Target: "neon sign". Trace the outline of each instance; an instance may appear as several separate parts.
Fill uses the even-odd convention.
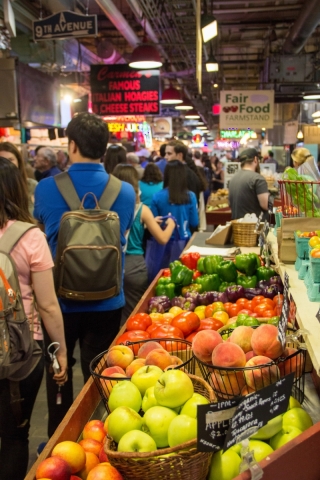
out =
[[[231,148],[237,149],[240,145],[240,142],[236,141],[219,140],[215,142],[215,143],[218,148],[224,148],[222,149]]]
[[[220,137],[223,139],[236,139],[241,138],[245,135],[247,135],[247,138],[251,138],[254,133],[252,130],[220,130]]]
[[[114,133],[122,132],[135,133],[140,132],[144,135],[145,143],[146,147],[148,148],[152,147],[152,133],[150,125],[146,122],[141,123],[108,123],[109,132]]]

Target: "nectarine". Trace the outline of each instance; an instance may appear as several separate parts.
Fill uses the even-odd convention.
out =
[[[85,465],[86,461],[86,454],[84,448],[79,444],[75,442],[71,441],[64,441],[59,443],[53,448],[52,453],[52,457],[59,457],[67,462],[71,469],[71,473],[75,473],[82,469]]]
[[[146,359],[147,356],[152,350],[157,349],[163,348],[159,342],[153,341],[149,341],[142,344],[138,351],[137,358],[144,359]]]
[[[263,388],[271,384],[276,382],[280,377],[280,372],[278,367],[273,363],[272,359],[265,356],[254,356],[246,363],[245,367],[257,367],[262,366],[259,368],[246,368],[244,372],[247,385],[253,389],[258,390]]]
[[[234,329],[229,338],[231,343],[234,343],[241,347],[244,352],[245,353],[246,353],[252,350],[251,343],[251,338],[254,332],[254,331],[251,327],[247,326],[239,326]]]
[[[246,359],[244,351],[236,344],[231,342],[218,344],[215,348],[212,353],[212,364],[215,366],[233,368],[238,368],[244,367],[246,363]]]
[[[256,355],[264,356],[273,359],[277,358],[283,354],[284,349],[281,343],[278,338],[278,329],[276,326],[269,324],[263,324],[253,330],[254,332],[251,338],[251,342],[252,348]]]
[[[212,359],[212,353],[214,349],[218,344],[222,344],[223,341],[219,333],[214,330],[202,330],[197,333],[193,339],[192,344],[192,349],[196,357],[201,361],[205,363],[211,363]]]
[[[115,366],[119,366],[124,369],[134,360],[134,354],[132,350],[132,349],[127,346],[123,345],[114,345],[114,346],[110,348],[106,356],[107,363],[109,367]]]

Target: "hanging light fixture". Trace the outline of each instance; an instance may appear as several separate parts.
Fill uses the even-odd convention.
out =
[[[212,47],[212,45],[211,44],[210,50],[210,54],[206,62],[206,68],[207,72],[217,72],[219,69],[219,65],[216,59],[213,54]]]
[[[303,99],[308,100],[313,100],[320,99],[320,93],[317,93],[313,94],[307,94],[303,96]]]
[[[190,100],[185,97],[182,98],[182,103],[179,104],[175,106],[175,109],[180,110],[192,110],[193,108],[192,104],[191,104]]]
[[[158,68],[162,66],[162,62],[158,51],[154,45],[150,44],[144,42],[144,43],[138,46],[132,51],[131,61],[128,65],[132,68],[141,69],[149,69]]]
[[[300,140],[304,138],[304,137],[301,125],[301,102],[299,105],[299,125],[300,129],[298,131],[296,138]]]
[[[203,40],[204,43],[206,43],[213,38],[217,36],[218,32],[218,27],[217,20],[212,16],[205,13],[201,17],[201,28]]]
[[[200,118],[200,115],[196,112],[197,111],[193,109],[189,111],[185,114],[185,118],[188,119],[196,119]]]
[[[178,90],[171,85],[170,86],[170,87],[165,89],[162,94],[161,98],[160,103],[165,104],[182,104],[183,102],[179,90]]]
[[[297,134],[297,139],[303,139],[304,138],[303,131],[300,129]]]

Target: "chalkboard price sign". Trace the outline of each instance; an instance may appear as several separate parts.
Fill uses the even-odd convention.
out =
[[[234,399],[208,405],[199,405],[197,411],[198,426],[197,439],[197,447],[198,451],[208,452],[215,452],[219,450],[223,447],[228,429],[230,425],[230,420],[233,416],[240,400]]]
[[[294,372],[282,378],[275,383],[243,398],[239,404],[230,422],[230,426],[225,439],[223,450],[225,450],[254,434],[260,428],[265,425],[268,421],[277,416],[284,413],[287,409],[294,379]]]
[[[285,346],[286,340],[286,334],[289,312],[289,277],[287,273],[288,272],[285,272],[284,277],[284,283],[283,302],[282,309],[278,326],[278,337],[283,346]]]

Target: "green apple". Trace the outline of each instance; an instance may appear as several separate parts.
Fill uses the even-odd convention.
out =
[[[294,407],[283,414],[283,426],[293,426],[301,430],[301,431],[305,431],[305,430],[313,425],[313,422],[310,416],[303,408],[295,407]]]
[[[118,452],[149,452],[157,450],[157,447],[155,442],[150,435],[139,430],[131,430],[123,435],[118,445]]]
[[[222,449],[213,455],[207,480],[231,480],[239,474],[241,459],[235,451],[228,449],[223,454]]]
[[[275,450],[279,448],[283,445],[284,445],[302,433],[302,431],[297,428],[293,426],[284,426],[276,435],[271,438],[270,439],[270,443],[271,447]]]
[[[142,426],[142,430],[150,435],[154,440],[158,448],[165,447],[169,446],[168,439],[168,431],[170,424],[175,417],[177,417],[177,413],[170,409],[162,406],[154,406],[147,410],[143,418],[144,420],[144,425]]]
[[[161,375],[156,384],[154,389],[155,397],[159,405],[166,407],[173,408],[180,407],[191,398],[194,392],[193,384],[188,375],[181,370],[168,370]]]
[[[180,414],[172,420],[169,426],[168,433],[168,438],[169,446],[172,447],[176,446],[193,439],[197,438],[197,420],[187,415]]]
[[[202,405],[209,404],[209,401],[203,395],[196,393],[194,393],[192,397],[183,405],[181,409],[180,414],[185,415],[187,415],[193,418],[197,418],[197,405]]]
[[[250,437],[251,439],[266,440],[267,440],[277,434],[282,428],[282,415],[278,415],[278,416],[272,419],[265,425],[258,430],[255,434]]]
[[[259,462],[273,452],[273,448],[265,442],[258,440],[253,440],[249,439],[249,451],[253,451],[254,452],[254,456],[256,461]]]
[[[241,456],[241,451],[242,445],[240,444],[236,444],[234,445],[228,449],[234,451],[240,456]]]
[[[289,399],[288,410],[289,410],[296,407],[301,408],[302,408],[300,403],[292,396],[291,395]]]
[[[147,365],[149,366],[144,366],[140,368],[133,374],[131,378],[131,382],[136,385],[140,392],[143,397],[147,389],[154,386],[159,378],[163,374],[163,370],[157,366],[153,365]]]
[[[109,408],[112,413],[116,408],[122,406],[126,406],[131,408],[137,412],[140,410],[142,401],[141,395],[139,390],[131,381],[126,380],[116,383],[111,391],[108,403]]]
[[[142,410],[145,412],[150,408],[154,406],[158,406],[159,405],[155,397],[154,392],[154,386],[152,386],[147,389],[142,399]]]
[[[117,408],[109,415],[108,420],[108,434],[113,438],[116,443],[118,443],[123,435],[128,432],[132,430],[141,430],[143,423],[143,419],[136,411],[129,407],[122,406]]]

